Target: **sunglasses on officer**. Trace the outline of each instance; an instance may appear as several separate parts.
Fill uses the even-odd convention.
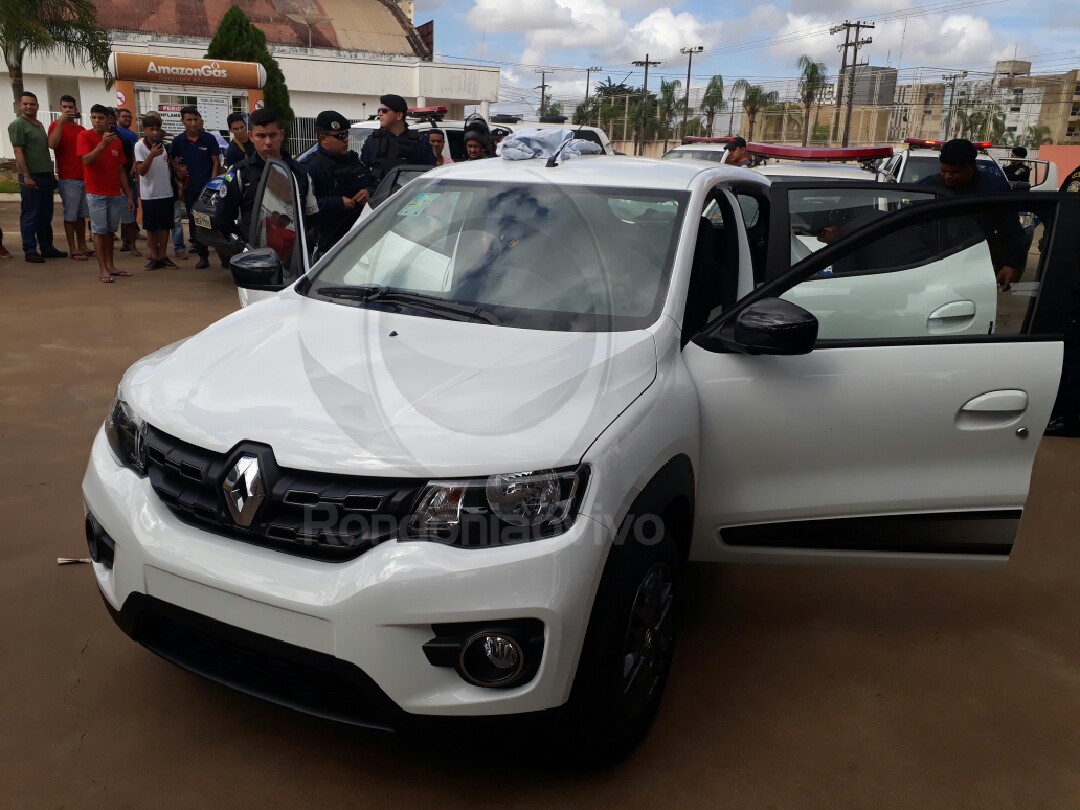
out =
[[[340,141],[345,141],[349,138],[348,132],[342,131],[340,132],[320,132],[319,135],[329,137],[336,139]]]

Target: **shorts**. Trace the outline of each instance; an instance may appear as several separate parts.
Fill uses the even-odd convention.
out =
[[[137,217],[139,202],[137,195],[133,192],[133,198],[135,202],[135,207],[129,210],[126,205],[126,198],[122,197],[120,199],[124,200],[125,204],[120,213],[120,225],[137,224]]]
[[[113,196],[86,194],[91,222],[92,233],[100,235],[111,234],[116,232],[121,222],[121,213],[127,209],[127,198],[121,195]]]
[[[63,218],[65,222],[73,222],[80,218],[85,219],[89,217],[89,212],[84,181],[73,179],[60,179],[58,184],[63,210]]]
[[[141,200],[142,214],[142,227],[149,232],[168,230],[172,230],[174,226],[174,201],[172,197],[157,199],[145,199]]]

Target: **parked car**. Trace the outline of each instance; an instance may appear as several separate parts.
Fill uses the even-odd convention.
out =
[[[87,538],[97,584],[117,625],[154,653],[222,684],[322,717],[383,728],[498,715],[500,744],[540,724],[557,732],[559,754],[609,762],[640,741],[656,715],[671,666],[689,561],[999,566],[1008,560],[1027,496],[1032,463],[1059,384],[1063,309],[1080,245],[1078,229],[1060,228],[1032,260],[1023,290],[999,294],[995,313],[982,313],[964,290],[974,266],[989,280],[994,270],[982,212],[1038,211],[1044,226],[1078,221],[1080,195],[1014,194],[990,202],[937,198],[935,190],[864,182],[775,184],[753,172],[691,161],[584,156],[547,168],[544,161],[488,160],[436,169],[412,180],[309,268],[296,185],[286,165],[273,160],[260,211],[294,227],[287,257],[266,246],[232,259],[239,284],[275,294],[137,362],[125,374],[92,449],[83,484]],[[791,230],[816,228],[839,212],[856,227],[792,265]]]

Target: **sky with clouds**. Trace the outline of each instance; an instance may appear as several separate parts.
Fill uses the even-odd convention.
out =
[[[546,76],[550,96],[568,104],[584,95],[586,66],[602,66],[605,70],[591,77],[641,86],[643,75],[631,62],[648,57],[662,64],[650,69],[649,87],[656,88],[659,76],[686,82],[687,58],[679,49],[701,46],[704,50],[692,60],[691,86],[705,85],[713,74],[721,74],[728,85],[741,78],[781,91],[793,92],[789,80],[797,74],[796,61],[802,53],[825,62],[834,76],[841,58],[836,46],[844,37],[829,34],[829,26],[845,20],[875,22],[876,28],[863,34],[874,40],[860,51],[860,61],[900,68],[900,80],[939,80],[941,72],[964,69],[992,73],[996,59],[1018,58],[1033,62],[1033,73],[1052,73],[1080,68],[1080,17],[1075,0],[954,0],[950,2],[902,0],[787,0],[753,5],[697,0],[415,0],[415,23],[434,20],[437,60],[501,65],[500,112],[524,112],[539,101],[540,68],[559,68]]]

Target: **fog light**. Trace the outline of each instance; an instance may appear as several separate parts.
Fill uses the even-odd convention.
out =
[[[465,678],[476,685],[490,687],[511,683],[517,679],[525,665],[525,651],[513,637],[491,632],[480,632],[469,638],[463,646],[459,658],[459,670]]]

